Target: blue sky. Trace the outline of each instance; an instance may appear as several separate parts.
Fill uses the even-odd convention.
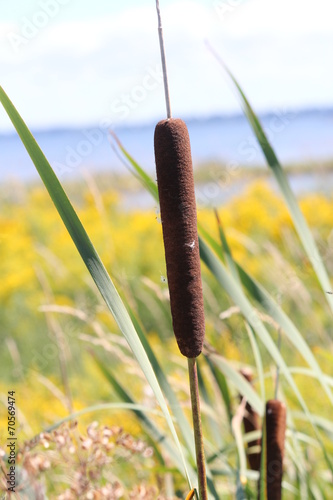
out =
[[[2,2],[0,18],[0,50],[1,84],[29,125],[34,128],[61,126],[82,126],[99,123],[124,124],[155,121],[165,116],[164,92],[161,78],[155,0],[16,0],[12,2]],[[224,77],[222,70],[205,47],[204,39],[208,38],[235,74],[258,111],[306,107],[333,106],[333,32],[332,28],[333,4],[330,0],[175,0],[160,0],[164,28],[173,115],[183,117],[239,112],[239,105]],[[0,110],[0,130],[11,129],[10,123],[4,112]]]

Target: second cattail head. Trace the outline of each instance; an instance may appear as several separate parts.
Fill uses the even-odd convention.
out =
[[[267,449],[266,466],[267,496],[268,500],[281,500],[282,494],[282,484],[283,466],[284,450],[286,427],[286,407],[284,403],[278,400],[275,399],[267,401],[266,406],[265,422],[266,428],[266,447]]]
[[[159,122],[155,128],[154,145],[158,188],[160,203],[162,226],[171,309],[174,332],[180,350],[183,355],[189,358],[197,357],[202,351],[205,329],[204,311],[197,228],[197,220],[192,162],[189,135],[186,125],[182,120],[170,118]]]

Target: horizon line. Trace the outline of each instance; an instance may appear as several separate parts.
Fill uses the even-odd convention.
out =
[[[300,115],[311,114],[325,112],[333,112],[333,104],[327,105],[315,105],[299,107],[283,106],[276,106],[271,109],[263,110],[256,113],[259,118],[264,119],[273,116],[279,111],[296,113]],[[73,131],[91,128],[101,128],[98,122],[87,122],[83,125],[77,124],[67,124],[59,125],[34,126],[28,127],[35,133],[48,133],[66,131]],[[230,111],[230,112],[211,114],[205,114],[189,116],[181,118],[188,124],[195,122],[204,122],[223,119],[247,119],[242,111]],[[142,121],[136,121],[125,123],[120,121],[112,124],[108,127],[102,127],[106,129],[128,129],[149,128],[156,125],[158,118],[155,120],[151,119]],[[3,136],[16,134],[15,129],[6,128],[0,129],[0,135]],[[159,118],[161,119],[165,118],[164,116]]]

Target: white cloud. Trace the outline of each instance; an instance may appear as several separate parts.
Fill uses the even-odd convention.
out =
[[[240,2],[236,0],[224,0],[228,8],[223,17],[216,7],[222,4],[216,0],[161,2],[171,92],[172,106],[179,115],[216,113],[240,109],[225,83],[221,70],[203,45],[204,38],[208,37],[232,67],[258,110],[283,103],[299,105],[309,105],[319,103],[333,103],[332,93],[333,75],[330,63],[333,46],[333,34],[331,27],[333,4],[328,0],[251,0]],[[65,14],[50,20],[44,28],[38,29],[33,37],[17,51],[9,44],[8,33],[23,33],[22,17],[16,23],[0,22],[0,64],[3,70],[2,82],[29,122],[34,126],[95,121],[110,114],[111,103],[141,83],[149,67],[155,67],[159,60],[156,11],[150,4],[127,9],[125,0],[123,9],[103,17],[80,18],[79,9],[71,22]],[[136,108],[131,110],[128,120],[150,120],[164,112],[164,89],[160,85]],[[0,112],[0,125],[6,121]]]
[[[304,35],[332,33],[333,3],[329,0],[269,0],[253,0],[241,3],[223,17],[225,21],[223,28],[228,35],[242,38],[250,36],[262,36],[295,37]],[[225,0],[227,4],[229,0]]]

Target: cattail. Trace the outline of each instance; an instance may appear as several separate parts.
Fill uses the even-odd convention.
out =
[[[248,402],[246,402],[245,410],[245,414],[243,420],[245,434],[255,431],[257,431],[261,429],[260,419],[259,416]],[[260,469],[261,454],[259,450],[258,452],[250,453],[247,456],[250,469],[259,471]],[[253,375],[251,371],[246,369],[242,369],[241,373],[248,382],[252,385]],[[261,446],[261,438],[258,438],[248,442],[248,449]]]
[[[204,339],[205,326],[198,240],[196,208],[192,162],[189,135],[186,125],[182,120],[170,118],[158,123],[155,130],[154,142],[157,177],[166,263],[173,327],[179,348],[182,354],[189,358],[195,358],[201,353]]]
[[[284,447],[286,427],[286,405],[277,399],[267,401],[266,406],[266,435],[267,457],[266,463],[267,493],[268,500],[281,500],[282,491],[281,482],[282,484],[283,466]]]

